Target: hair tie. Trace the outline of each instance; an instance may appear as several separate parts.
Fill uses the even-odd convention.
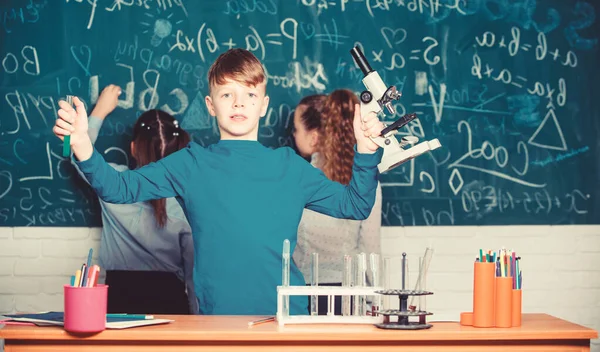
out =
[[[175,128],[179,128],[179,124],[178,120],[175,119],[173,123],[175,127]]]
[[[173,132],[173,136],[177,136],[180,134],[177,132]]]

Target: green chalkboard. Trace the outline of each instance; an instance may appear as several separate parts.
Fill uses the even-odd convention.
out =
[[[388,85],[394,85],[404,94],[396,104],[397,115],[381,117],[387,121],[415,111],[419,118],[399,132],[425,139],[439,138],[443,147],[383,175],[383,225],[600,224],[600,145],[597,138],[600,130],[598,26],[600,7],[596,1],[556,0],[111,0],[5,0],[0,3],[0,96],[0,226],[100,226],[99,207],[93,193],[77,176],[68,160],[61,158],[61,142],[51,133],[59,99],[68,94],[80,96],[91,108],[103,87],[114,82],[124,88],[118,108],[106,121],[96,146],[109,162],[128,163],[131,125],[144,109],[161,108],[175,115],[197,142],[205,146],[218,140],[216,125],[204,106],[207,69],[219,54],[231,47],[248,48],[261,59],[268,73],[269,112],[261,123],[259,140],[269,147],[293,146],[290,131],[294,106],[305,95],[347,87],[357,92],[363,91],[361,71],[356,67],[348,50],[359,44],[370,63]]]

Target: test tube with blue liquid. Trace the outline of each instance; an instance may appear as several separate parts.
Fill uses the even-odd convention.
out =
[[[65,157],[69,157],[70,155],[70,135],[65,135],[64,138],[63,143],[63,147],[62,156]],[[65,99],[65,100],[71,107],[73,104],[73,96],[71,95],[67,95]]]

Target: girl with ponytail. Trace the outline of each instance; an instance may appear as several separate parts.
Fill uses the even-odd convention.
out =
[[[136,122],[133,129],[133,136],[131,144],[131,152],[136,163],[136,167],[141,167],[161,159],[183,148],[190,142],[190,138],[187,132],[179,128],[179,123],[174,117],[160,110],[149,110],[141,115]],[[154,215],[158,226],[163,228],[167,222],[166,203],[166,199],[159,199],[150,201],[154,210]]]

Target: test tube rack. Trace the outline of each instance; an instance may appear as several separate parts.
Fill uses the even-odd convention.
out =
[[[380,324],[384,322],[384,316],[354,315],[345,316],[341,315],[334,315],[333,310],[334,296],[357,296],[361,295],[368,296],[376,296],[378,291],[384,290],[382,287],[362,287],[358,286],[352,287],[322,286],[277,286],[277,312],[276,316],[278,324],[282,326],[286,324],[317,324],[321,323],[340,324]],[[284,310],[284,303],[289,296],[329,296],[329,303],[328,315],[296,315],[290,316],[288,312]]]
[[[408,297],[413,296],[433,295],[433,292],[418,290],[386,289],[376,291],[377,294],[386,295],[397,295],[399,298],[399,305],[400,309],[392,309],[382,310],[375,312],[378,315],[383,316],[383,322],[374,324],[379,328],[385,329],[408,330],[414,330],[427,329],[432,327],[432,325],[426,322],[426,316],[434,314],[426,311],[408,309]],[[419,317],[419,322],[409,321],[409,317]],[[392,316],[396,316],[398,317],[397,321],[393,321],[389,318]]]

